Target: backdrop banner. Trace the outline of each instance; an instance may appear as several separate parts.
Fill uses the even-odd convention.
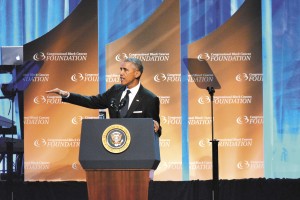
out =
[[[214,123],[214,139],[219,140],[219,174],[221,179],[231,179],[263,177],[263,124],[262,91],[262,52],[261,29],[261,4],[260,0],[247,0],[241,7],[228,21],[212,33],[201,39],[189,45],[188,52],[189,59],[186,63],[190,73],[189,94],[189,129],[190,179],[212,179],[212,149],[211,145],[212,133],[212,120]],[[214,87],[215,91],[213,101],[213,120],[211,116],[211,97],[206,87]]]
[[[85,171],[81,168],[78,158],[80,140],[81,124],[81,119],[98,117],[98,111],[63,103],[58,95],[47,94],[44,92],[57,87],[66,90],[89,95],[98,93],[98,55],[97,46],[98,38],[97,29],[98,25],[97,12],[97,0],[91,1],[82,1],[69,17],[52,30],[43,36],[31,42],[24,45],[25,62],[22,80],[24,86],[28,85],[24,95],[24,140],[25,158],[24,162],[25,174],[25,181],[40,181],[45,180],[49,181],[70,180],[85,180]]]
[[[262,61],[261,0],[247,0],[237,12],[224,24],[206,36],[188,45],[188,58],[182,58],[180,23],[180,0],[165,0],[150,17],[133,31],[106,45],[106,69],[106,85],[107,89],[119,82],[120,64],[123,59],[129,57],[139,58],[144,63],[144,72],[140,82],[159,97],[162,134],[160,141],[161,161],[155,173],[154,180],[182,180],[184,167],[189,159],[188,172],[191,180],[206,180],[212,178],[212,160],[211,151],[212,128],[214,128],[214,138],[219,140],[219,170],[221,179],[231,179],[263,177],[263,128],[262,95]],[[71,15],[55,28],[43,36],[24,45],[24,57],[25,63],[22,67],[22,77],[19,77],[19,86],[24,91],[24,115],[25,181],[63,181],[67,180],[86,181],[85,173],[78,160],[82,119],[98,118],[99,111],[64,103],[58,95],[46,94],[47,90],[58,88],[86,95],[94,95],[99,93],[98,50],[98,23],[97,0],[82,1]],[[183,120],[188,123],[188,153],[183,153],[182,138],[186,131],[182,131]],[[215,91],[212,103],[206,87],[214,87]],[[182,74],[188,77],[188,85],[182,89]],[[188,91],[188,102],[183,106],[182,96]],[[182,109],[188,105],[188,114],[182,118]],[[182,72],[183,67],[187,67],[189,74]],[[213,118],[210,111],[213,104]]]
[[[153,13],[151,17],[135,30],[123,37],[107,45],[106,56],[107,54],[107,72],[106,79],[108,88],[117,83],[120,83],[119,76],[120,61],[127,57],[134,57],[138,58],[143,62],[144,70],[141,80],[141,84],[157,95],[160,99],[160,104],[161,126],[163,127],[162,134],[160,141],[161,161],[155,173],[155,180],[182,180],[181,153],[181,120],[180,97],[181,97],[180,86],[180,21],[179,0],[168,0],[163,2],[159,8]]]

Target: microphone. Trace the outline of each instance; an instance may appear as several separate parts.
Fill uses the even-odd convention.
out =
[[[119,109],[116,105],[116,99],[112,98],[110,102],[110,107],[115,109],[115,110],[117,113]]]
[[[120,101],[118,109],[121,109],[126,103],[126,98],[124,98]]]

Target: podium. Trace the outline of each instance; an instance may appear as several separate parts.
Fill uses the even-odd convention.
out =
[[[118,119],[83,119],[82,123],[81,136],[79,155],[79,160],[86,173],[89,200],[108,200],[112,199],[123,200],[144,200],[148,199],[149,175],[150,170],[155,170],[159,164],[160,160],[159,143],[159,139],[153,130],[153,120],[149,118],[120,118]]]

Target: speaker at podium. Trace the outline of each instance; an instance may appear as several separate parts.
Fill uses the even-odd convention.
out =
[[[119,118],[117,119],[83,119],[82,124],[79,157],[80,164],[86,172],[89,199],[116,199],[120,200],[141,199],[148,199],[148,189],[150,180],[149,175],[150,171],[156,169],[160,162],[159,138],[154,132],[152,118]]]

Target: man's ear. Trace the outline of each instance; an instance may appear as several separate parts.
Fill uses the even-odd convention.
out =
[[[135,78],[139,78],[141,76],[141,72],[139,71],[135,71]]]

